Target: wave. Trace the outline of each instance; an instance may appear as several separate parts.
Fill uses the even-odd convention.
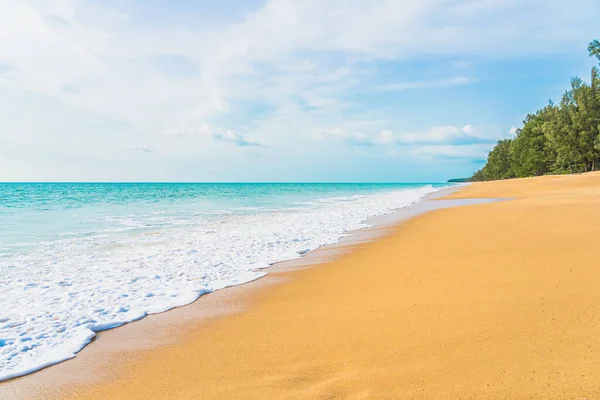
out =
[[[65,236],[30,250],[3,256],[0,262],[0,311],[0,381],[20,376],[73,357],[100,331],[113,328],[135,320],[193,302],[201,295],[230,286],[242,284],[264,276],[264,269],[276,262],[301,257],[307,252],[324,245],[335,243],[349,231],[367,227],[365,220],[415,203],[438,189],[428,186],[366,195],[348,196],[312,202],[311,206],[258,212],[250,214],[223,213],[209,217],[194,215],[184,224],[178,224],[144,233],[110,232],[100,235]]]

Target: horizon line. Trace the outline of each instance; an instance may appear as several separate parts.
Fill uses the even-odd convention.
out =
[[[0,184],[145,184],[168,183],[197,184],[401,184],[432,184],[449,183],[446,181],[408,181],[404,182],[400,181],[0,181]]]

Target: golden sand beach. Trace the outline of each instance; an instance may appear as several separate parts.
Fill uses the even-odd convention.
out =
[[[449,198],[504,197],[512,200],[432,211],[396,226],[391,234],[372,242],[356,245],[352,252],[314,268],[274,272],[285,281],[253,292],[248,298],[247,310],[190,327],[176,343],[130,353],[124,352],[109,379],[70,387],[68,391],[46,392],[46,398],[75,399],[592,399],[600,397],[600,172],[571,176],[554,176],[472,184],[453,194]]]

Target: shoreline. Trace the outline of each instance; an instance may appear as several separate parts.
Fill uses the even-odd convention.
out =
[[[169,341],[157,346],[151,319],[121,328],[121,338],[129,334],[131,343],[148,338],[150,347],[127,350],[113,347],[110,357],[71,364],[71,373],[87,370],[87,380],[56,387],[37,378],[37,390],[46,399],[137,399],[162,398],[261,399],[266,398],[313,399],[416,399],[439,398],[487,399],[522,398],[579,399],[600,397],[600,322],[597,311],[600,306],[600,278],[596,261],[600,256],[597,240],[600,220],[600,173],[571,176],[555,176],[473,184],[433,202],[450,204],[474,198],[488,199],[480,204],[431,210],[397,224],[375,240],[361,242],[315,268],[303,267],[276,270],[254,284],[231,288],[237,293],[227,312],[204,320],[183,308],[155,316]],[[56,368],[54,377],[65,381],[69,371]],[[205,298],[225,301],[225,289]],[[127,341],[109,340],[108,334],[102,342],[105,348]]]
[[[286,272],[313,267],[329,262],[361,245],[386,235],[399,224],[409,219],[438,208],[452,207],[490,201],[485,199],[438,200],[468,185],[449,185],[426,195],[418,202],[385,214],[369,218],[363,222],[367,227],[356,229],[348,232],[335,243],[326,244],[307,252],[296,258],[276,262],[261,270],[266,274],[246,282],[229,286],[200,296],[193,302],[159,313],[147,315],[143,318],[106,330],[98,331],[90,343],[86,345],[72,358],[52,364],[27,374],[0,381],[0,394],[7,392],[13,398],[38,398],[40,391],[59,389],[75,384],[82,384],[103,380],[99,376],[105,374],[103,366],[95,365],[98,358],[105,359],[111,358],[115,347],[124,352],[141,351],[173,343],[172,332],[157,333],[154,327],[167,323],[174,326],[186,324],[190,319],[199,324],[209,323],[211,319],[242,311],[245,307],[243,297],[247,294],[280,283],[276,277],[269,276],[273,273]],[[81,374],[81,367],[96,371],[93,373],[85,372]],[[99,363],[106,366],[111,363],[105,360]],[[131,325],[135,325],[130,332],[124,332]],[[75,371],[83,376],[73,377]],[[195,305],[194,310],[187,310]]]

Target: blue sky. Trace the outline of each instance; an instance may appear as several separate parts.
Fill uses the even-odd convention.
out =
[[[587,56],[586,45],[600,34],[597,28],[600,2],[588,0],[561,1],[503,0],[431,0],[409,1],[385,0],[314,0],[132,1],[53,0],[49,1],[0,1],[0,181],[438,181],[469,175],[480,167],[496,140],[509,137],[527,114],[543,106],[550,99],[558,99],[575,74],[587,78],[594,61]]]

